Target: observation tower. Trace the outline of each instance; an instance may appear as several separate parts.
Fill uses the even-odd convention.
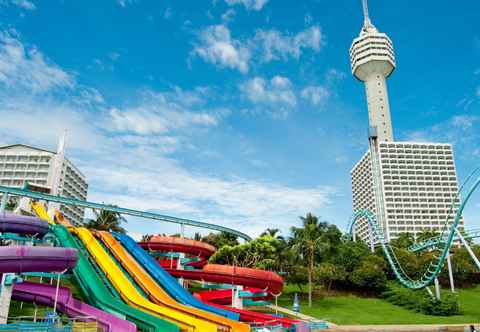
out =
[[[364,20],[359,36],[354,39],[350,49],[350,57],[352,74],[365,85],[369,119],[369,149],[351,170],[353,211],[368,209],[374,213],[378,227],[388,241],[406,233],[416,236],[426,230],[441,231],[449,217],[452,202],[459,203],[457,177],[452,144],[446,143],[408,142],[394,142],[386,80],[395,69],[395,57],[392,42],[386,34],[378,31],[371,21],[369,16],[367,0],[362,0]],[[365,220],[361,220],[355,227],[355,234],[361,239],[372,244],[372,249],[377,240],[373,238],[369,225]],[[458,226],[463,229],[463,218]],[[457,212],[455,206],[452,213]]]
[[[395,57],[392,42],[388,36],[384,33],[379,32],[372,23],[369,16],[367,0],[363,0],[364,23],[358,37],[354,39],[350,49],[350,57],[352,73],[357,79],[364,82],[366,91],[369,119],[370,136],[376,136],[378,142],[389,142],[393,141],[393,134],[386,80],[392,73],[395,68]]]

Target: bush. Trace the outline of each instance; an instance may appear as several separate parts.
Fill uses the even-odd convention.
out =
[[[412,290],[393,284],[389,284],[387,290],[382,293],[382,297],[391,303],[407,308],[407,309],[423,313],[428,315],[441,316],[449,316],[459,314],[460,311],[457,296],[452,294],[444,294],[440,300],[433,299],[425,290]]]

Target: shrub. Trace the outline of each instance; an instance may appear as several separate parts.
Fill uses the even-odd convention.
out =
[[[452,294],[446,294],[442,296],[440,300],[433,299],[425,290],[412,290],[390,283],[386,291],[382,293],[382,297],[391,303],[419,312],[429,315],[442,316],[449,316],[459,314],[460,311],[457,296]]]

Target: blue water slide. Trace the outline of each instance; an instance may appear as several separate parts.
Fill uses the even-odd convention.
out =
[[[229,311],[207,305],[196,298],[179,284],[178,281],[167,272],[143,249],[131,238],[126,235],[118,233],[112,233],[114,236],[134,258],[167,293],[180,303],[187,305],[235,320],[239,320],[239,314]]]

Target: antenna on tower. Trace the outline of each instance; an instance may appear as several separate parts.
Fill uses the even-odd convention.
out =
[[[372,25],[369,15],[368,6],[368,0],[362,0],[362,4],[364,17],[364,28],[365,30],[371,27],[373,27],[373,23]]]

